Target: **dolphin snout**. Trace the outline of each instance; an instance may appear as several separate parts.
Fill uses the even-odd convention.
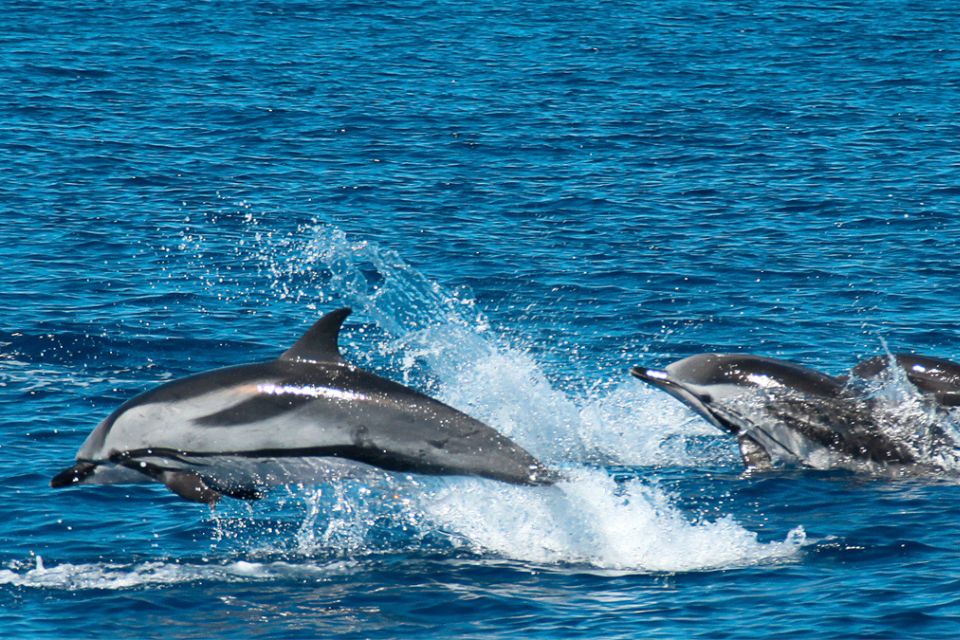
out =
[[[650,369],[637,366],[630,369],[630,374],[635,377],[644,381],[660,387],[674,383],[667,371],[658,369]]]
[[[50,483],[52,488],[60,488],[70,486],[81,483],[93,473],[97,465],[93,463],[84,461],[79,461],[73,466],[58,473],[52,478]]]

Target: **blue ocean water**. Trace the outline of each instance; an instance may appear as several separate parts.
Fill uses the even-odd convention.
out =
[[[626,376],[630,365],[659,365],[702,350],[743,351],[788,358],[835,374],[889,347],[960,360],[956,314],[960,298],[960,11],[954,3],[653,2],[144,2],[3,0],[0,27],[0,220],[0,637],[276,638],[325,636],[750,638],[763,637],[953,638],[960,627],[959,486],[949,477],[879,478],[798,470],[745,475],[734,444],[669,398]],[[349,359],[442,399],[489,423],[570,476],[559,488],[512,487],[478,479],[407,477],[281,489],[254,505],[227,500],[215,510],[181,501],[158,485],[49,489],[49,477],[69,463],[89,430],[124,399],[165,379],[277,355],[325,311],[346,303],[355,309],[343,341]]]

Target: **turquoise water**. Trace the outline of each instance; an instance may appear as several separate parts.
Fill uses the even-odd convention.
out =
[[[4,637],[284,638],[329,636],[757,638],[764,636],[951,638],[960,624],[957,482],[949,477],[886,479],[797,471],[744,475],[734,443],[667,397],[630,378],[626,370],[708,350],[760,352],[837,373],[886,348],[958,359],[956,309],[960,301],[959,11],[948,2],[815,6],[787,3],[455,3],[131,2],[4,2],[0,34],[0,158],[0,408],[0,634]],[[344,333],[344,350],[354,362],[438,397],[497,428],[570,477],[557,488],[514,487],[477,479],[404,476],[278,490],[257,504],[225,501],[215,511],[179,500],[160,486],[48,488],[94,425],[126,398],[166,379],[280,354],[322,313],[345,303],[356,309]]]

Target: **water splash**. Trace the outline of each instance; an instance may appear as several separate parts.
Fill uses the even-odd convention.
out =
[[[345,334],[350,360],[397,378],[483,420],[566,474],[566,482],[547,488],[517,487],[471,478],[405,479],[390,487],[365,487],[335,482],[314,490],[301,489],[304,508],[291,553],[308,558],[318,553],[345,556],[419,548],[456,549],[546,565],[576,565],[637,572],[706,570],[794,559],[804,539],[800,528],[782,542],[763,542],[729,517],[692,523],[676,508],[668,494],[640,480],[618,483],[603,471],[581,468],[585,465],[659,466],[736,463],[735,447],[699,449],[702,438],[724,439],[674,401],[630,380],[617,384],[566,384],[564,388],[585,389],[583,393],[559,391],[527,345],[511,343],[497,334],[467,289],[448,291],[407,264],[398,255],[371,242],[354,240],[332,225],[308,225],[285,234],[269,231],[250,219],[247,238],[237,246],[237,257],[268,281],[273,300],[313,309],[348,304],[365,324],[348,326]]]
[[[911,451],[920,463],[952,473],[960,473],[960,409],[942,407],[914,385],[889,348],[885,340],[880,337],[887,364],[877,375],[868,380],[857,380],[854,385],[872,405],[878,428],[895,441],[902,443]]]
[[[109,562],[85,563],[64,563],[47,566],[39,555],[32,561],[14,561],[0,571],[0,585],[45,589],[80,590],[121,590],[139,588],[163,587],[200,581],[233,582],[273,581],[294,579],[319,581],[348,571],[356,564],[346,559],[324,563],[259,562],[240,560],[218,563],[166,561],[156,561],[128,564]]]
[[[319,554],[334,554],[350,556],[368,555],[372,553],[420,548],[424,543],[419,520],[420,514],[411,509],[410,486],[416,491],[417,484],[404,481],[402,477],[398,483],[390,474],[385,474],[381,483],[365,485],[355,481],[334,482],[319,488],[309,489],[299,488],[303,495],[306,514],[295,536],[295,545],[291,552],[295,556],[314,557]]]
[[[467,288],[448,290],[405,263],[399,255],[372,242],[352,240],[339,228],[329,225],[304,225],[285,235],[267,231],[251,218],[252,237],[237,258],[253,263],[277,298],[313,309],[318,305],[349,304],[357,310],[356,318],[367,323],[353,334],[348,327],[346,340],[362,338],[363,344],[350,349],[350,357],[362,365],[382,371],[480,419],[516,441],[549,464],[573,461],[641,466],[702,464],[706,455],[708,464],[735,462],[736,457],[713,448],[698,452],[696,443],[705,437],[723,437],[661,394],[654,393],[631,380],[616,384],[599,384],[585,379],[565,387],[586,390],[575,396],[558,389],[533,355],[531,345],[509,343],[496,332]]]
[[[709,520],[690,516],[674,506],[675,497],[654,484],[636,479],[617,481],[602,470],[568,469],[564,481],[553,487],[521,487],[476,478],[395,476],[393,480],[371,487],[348,481],[332,483],[315,490],[298,491],[304,509],[290,547],[279,540],[265,547],[259,535],[248,538],[258,548],[244,552],[255,557],[283,552],[285,560],[312,562],[316,558],[357,560],[392,553],[472,554],[479,559],[492,557],[547,567],[572,567],[635,573],[706,571],[797,560],[806,541],[802,527],[795,528],[781,541],[763,541],[728,515]]]
[[[641,572],[673,572],[700,571],[793,560],[806,540],[802,527],[794,528],[783,542],[763,542],[728,516],[712,521],[691,522],[673,504],[667,492],[635,480],[619,484],[601,471],[582,469],[568,472],[568,479],[556,486],[533,489],[488,483],[472,479],[449,479],[442,488],[425,494],[421,503],[429,519],[445,530],[459,534],[465,545],[477,551],[538,564],[577,565],[609,570]]]

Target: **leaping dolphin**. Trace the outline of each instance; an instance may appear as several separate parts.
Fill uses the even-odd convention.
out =
[[[339,331],[351,310],[345,307],[325,315],[276,360],[217,369],[162,384],[123,403],[92,431],[77,453],[75,465],[53,476],[51,486],[157,480],[184,499],[214,505],[222,495],[254,499],[269,485],[306,482],[370,467],[423,474],[474,475],[517,484],[548,484],[558,479],[529,453],[487,425],[421,393],[358,368],[344,360],[338,348]]]
[[[823,469],[836,468],[876,471],[918,462],[916,452],[878,427],[878,416],[870,402],[854,393],[843,378],[836,378],[790,362],[753,355],[708,353],[695,355],[672,363],[662,370],[634,367],[632,375],[665,391],[693,409],[710,423],[735,435],[745,464],[748,468],[765,469],[777,464],[805,466]]]

